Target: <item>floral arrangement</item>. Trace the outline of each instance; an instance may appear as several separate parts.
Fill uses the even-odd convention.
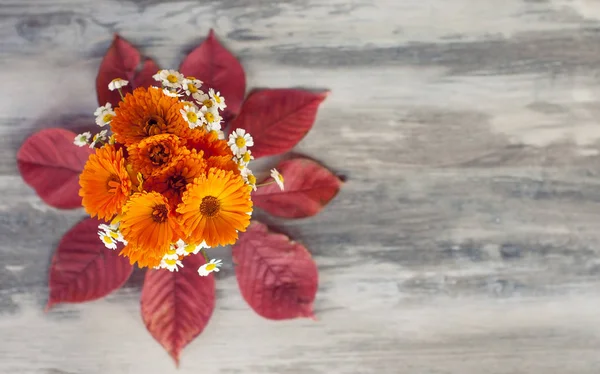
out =
[[[18,167],[24,179],[48,205],[61,209],[83,208],[90,215],[66,233],[57,247],[50,266],[48,311],[54,304],[85,302],[103,297],[124,285],[133,270],[133,265],[147,269],[141,294],[141,315],[148,330],[178,364],[181,350],[203,331],[215,307],[215,273],[223,264],[222,259],[210,258],[231,244],[235,273],[242,296],[258,315],[275,320],[313,316],[313,306],[318,284],[317,268],[308,251],[303,245],[251,218],[254,209],[259,208],[274,216],[291,219],[315,215],[335,197],[341,186],[341,180],[317,162],[302,156],[287,157],[269,172],[254,174],[250,167],[253,159],[284,153],[292,149],[312,127],[318,107],[327,94],[293,89],[266,89],[254,91],[245,99],[245,74],[237,59],[219,43],[211,30],[207,39],[186,57],[178,70],[162,70],[149,58],[142,59],[137,49],[119,36],[115,37],[100,66],[96,82],[99,107],[95,112],[95,126],[79,134],[59,128],[41,130],[27,139],[17,154]]]

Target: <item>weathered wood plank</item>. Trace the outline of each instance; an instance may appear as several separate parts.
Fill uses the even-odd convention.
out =
[[[246,67],[249,86],[328,88],[332,93],[322,106],[314,129],[296,150],[317,158],[348,179],[341,194],[318,217],[296,221],[265,219],[306,244],[315,255],[322,276],[316,307],[319,321],[268,322],[254,315],[240,298],[230,265],[219,274],[217,311],[205,333],[184,352],[179,372],[258,373],[599,373],[600,336],[600,219],[600,128],[597,124],[600,109],[600,5],[590,0],[520,0],[492,1],[290,0],[277,2],[254,0],[195,1],[115,0],[1,0],[0,11],[0,187],[0,352],[0,372],[36,373],[175,373],[172,362],[145,330],[139,317],[138,296],[141,278],[138,273],[123,290],[103,301],[64,307],[43,315],[48,261],[61,235],[84,215],[82,211],[59,211],[46,207],[20,179],[13,156],[24,139],[38,129],[55,126],[73,128],[90,123],[95,104],[94,76],[114,32],[119,32],[164,66],[176,67],[186,51],[199,42],[211,26]]]

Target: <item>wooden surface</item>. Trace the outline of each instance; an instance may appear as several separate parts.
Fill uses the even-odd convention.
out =
[[[94,76],[114,32],[120,33],[166,67],[176,67],[184,54],[214,28],[223,43],[242,59],[250,86],[327,88],[333,91],[321,108],[313,131],[296,149],[321,160],[348,180],[338,198],[318,217],[290,222],[270,220],[310,247],[320,268],[321,280],[316,305],[318,321],[300,320],[277,323],[260,319],[242,302],[230,265],[219,274],[217,310],[205,332],[184,351],[179,373],[274,373],[289,374],[344,373],[571,374],[600,372],[600,124],[600,3],[596,0],[263,0],[183,1],[123,0],[0,0],[0,359],[0,373],[68,374],[175,373],[174,363],[146,331],[139,316],[139,273],[123,289],[107,299],[82,305],[61,306],[44,315],[48,259],[62,234],[85,214],[81,211],[59,211],[46,207],[22,181],[15,167],[15,153],[24,139],[39,128],[91,122],[95,105]]]

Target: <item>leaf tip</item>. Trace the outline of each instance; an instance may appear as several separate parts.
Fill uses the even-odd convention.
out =
[[[50,310],[55,304],[52,300],[48,300],[48,301],[44,309],[44,313],[48,313]]]
[[[176,368],[179,368],[180,364],[179,352],[177,351],[173,351],[169,352],[170,357],[171,356],[175,363]]]

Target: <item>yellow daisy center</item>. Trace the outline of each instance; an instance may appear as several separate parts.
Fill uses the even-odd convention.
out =
[[[194,84],[190,83],[188,83],[187,87],[191,94],[192,93],[196,93],[198,91],[196,86]]]
[[[177,261],[177,259],[167,259],[165,260],[164,260],[167,265],[172,266],[176,265]]]
[[[118,239],[119,235],[115,232],[113,232],[111,231],[109,235],[114,239],[116,239],[114,240]]]
[[[253,174],[249,174],[251,175],[248,175],[247,179],[248,179],[249,184],[254,185],[256,184],[256,178]]]
[[[113,242],[112,237],[108,235],[104,235],[102,239],[104,243],[108,244],[112,244]]]
[[[243,136],[238,136],[235,141],[236,146],[239,148],[241,148],[245,146],[246,145],[246,141]]]
[[[214,99],[216,103],[221,103],[221,97],[217,95],[214,95]]]
[[[184,249],[188,254],[194,252],[195,249],[195,245],[189,244],[187,245],[186,245]]]
[[[108,113],[104,115],[102,119],[103,121],[103,122],[107,123],[111,121],[114,116],[112,114]]]
[[[213,263],[208,263],[210,264],[207,264],[205,269],[208,271],[213,271],[216,267],[217,266]]]
[[[251,160],[251,156],[249,152],[245,152],[243,156],[243,160],[245,163],[249,163]],[[237,142],[236,140],[236,144],[237,146]]]
[[[206,120],[209,122],[213,122],[214,120],[214,115],[212,113],[208,112],[206,112],[204,116],[205,116]]]
[[[167,80],[171,83],[177,83],[178,81],[178,79],[176,75],[170,74],[167,76]]]
[[[192,111],[186,113],[188,121],[193,123],[197,122],[198,118],[195,112],[190,112]]]
[[[203,100],[203,105],[207,107],[207,108],[211,108],[213,105],[213,104],[212,100],[208,99],[204,101]]]

